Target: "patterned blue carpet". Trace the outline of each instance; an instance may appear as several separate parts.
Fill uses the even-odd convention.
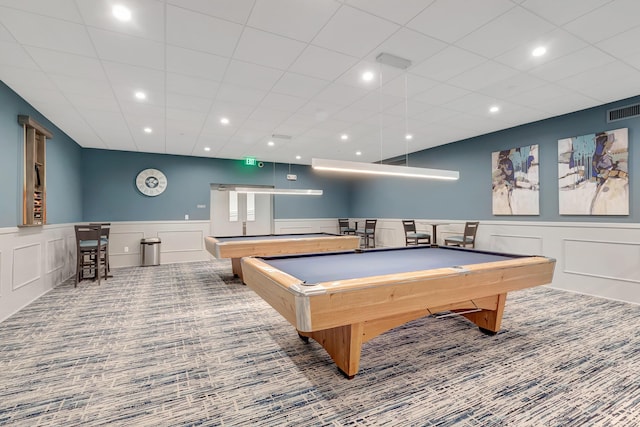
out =
[[[557,291],[541,287],[509,294],[501,333],[487,337],[463,318],[420,319],[382,335],[364,345],[360,371],[353,380],[345,379],[319,344],[302,342],[289,324],[249,289],[232,278],[230,262],[220,261],[117,269],[113,278],[100,285],[86,280],[75,290],[70,280],[0,324],[0,425],[35,426],[170,426],[183,425],[232,426],[640,426],[640,306]]]

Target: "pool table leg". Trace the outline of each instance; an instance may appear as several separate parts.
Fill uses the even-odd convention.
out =
[[[243,279],[241,265],[241,258],[233,258],[231,259],[232,265],[232,271],[234,275],[234,276],[238,277],[242,280]]]
[[[356,323],[354,324],[312,332],[297,332],[302,337],[310,337],[320,344],[328,353],[341,371],[347,378],[352,379],[358,371],[361,352],[361,348],[363,341],[364,323]]]
[[[462,314],[468,319],[477,325],[483,333],[490,335],[494,335],[500,330],[507,293],[498,294],[494,306],[488,309],[479,304],[479,305],[483,310],[476,312]]]

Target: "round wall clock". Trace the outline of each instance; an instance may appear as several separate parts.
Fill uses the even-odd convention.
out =
[[[145,169],[138,174],[136,180],[136,186],[141,193],[148,196],[156,196],[162,193],[166,189],[168,181],[165,175],[160,171],[156,169]]]

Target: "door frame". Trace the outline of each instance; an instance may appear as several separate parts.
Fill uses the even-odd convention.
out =
[[[235,190],[236,187],[249,188],[274,188],[274,185],[258,185],[236,184],[230,184],[210,183],[210,224],[209,231],[211,235],[214,235],[214,218],[214,191],[226,192]],[[275,226],[275,201],[273,195],[269,195],[270,199],[271,212],[270,213],[270,219],[269,234],[274,234]]]

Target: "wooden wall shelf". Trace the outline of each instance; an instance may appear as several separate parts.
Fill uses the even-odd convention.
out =
[[[23,226],[33,226],[46,224],[46,142],[47,138],[52,138],[52,133],[30,117],[23,115],[18,115],[18,122],[23,126],[24,132],[24,162],[23,193]]]

